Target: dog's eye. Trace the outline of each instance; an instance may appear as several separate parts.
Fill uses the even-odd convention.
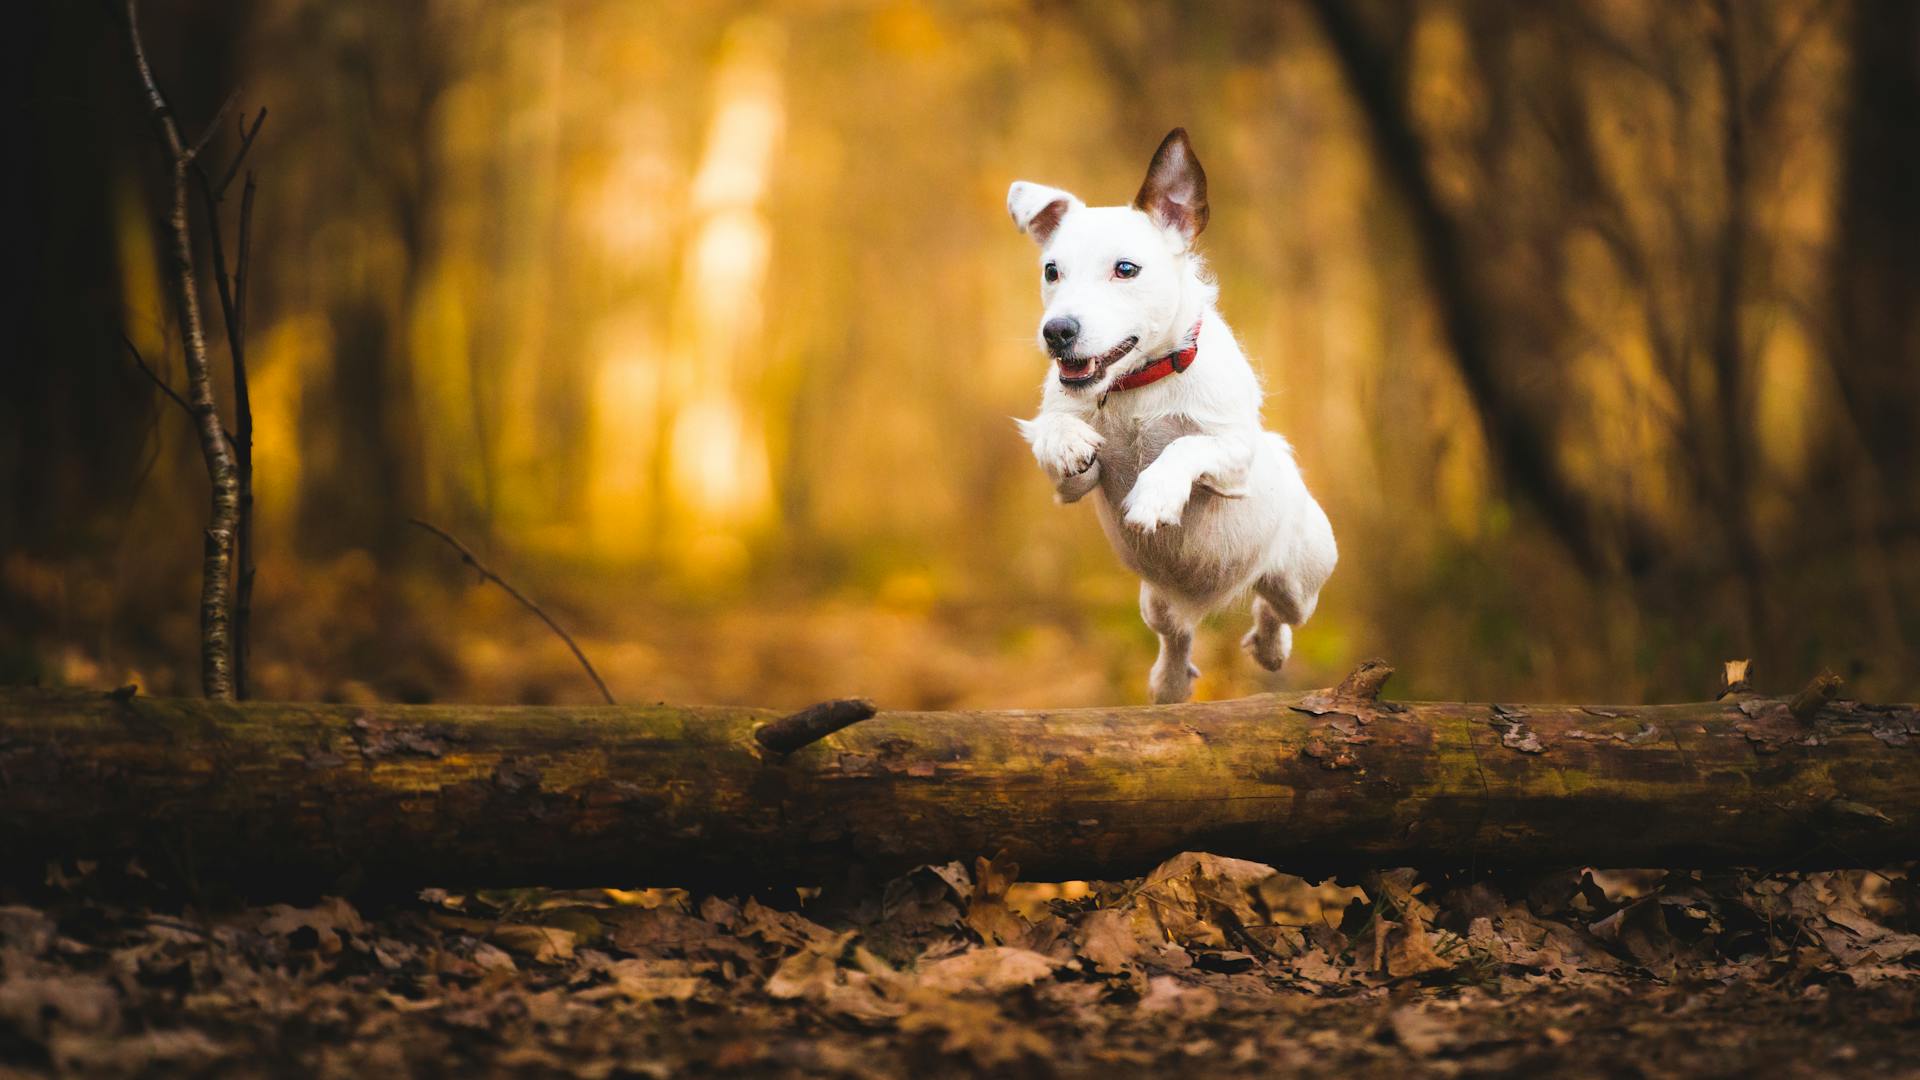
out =
[[[1136,277],[1141,269],[1138,265],[1125,260],[1115,263],[1114,274],[1117,278],[1128,279]]]
[[[1056,263],[1048,262],[1043,269],[1043,277],[1046,283],[1054,283],[1058,281],[1060,275]]]

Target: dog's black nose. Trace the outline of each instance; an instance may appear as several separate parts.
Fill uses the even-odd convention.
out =
[[[1042,336],[1050,350],[1056,353],[1063,353],[1076,339],[1080,329],[1080,325],[1077,320],[1069,317],[1057,317],[1047,321],[1042,328]]]

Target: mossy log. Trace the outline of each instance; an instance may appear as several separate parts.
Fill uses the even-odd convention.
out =
[[[786,754],[755,737],[781,714],[753,708],[386,706],[238,703],[63,691],[0,690],[0,868],[17,884],[41,880],[49,864],[136,859],[147,873],[254,895],[478,885],[745,885],[836,882],[857,866],[874,875],[975,854],[1008,853],[1029,880],[1133,875],[1184,849],[1201,849],[1312,873],[1397,865],[1440,867],[1873,865],[1920,854],[1920,714],[1913,706],[1873,706],[1816,695],[1774,700],[1741,693],[1714,703],[1637,707],[1525,706],[1377,701],[1378,677],[1363,670],[1339,690],[1162,707],[990,712],[842,712],[844,727]],[[765,742],[828,726],[812,715]]]

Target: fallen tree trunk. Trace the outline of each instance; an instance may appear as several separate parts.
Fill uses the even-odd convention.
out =
[[[1920,847],[1920,711],[1829,700],[1831,687],[1790,700],[1738,695],[1720,702],[1646,707],[1508,706],[1375,701],[1384,668],[1360,671],[1341,690],[1177,706],[1022,712],[879,712],[853,706],[824,724],[815,712],[769,729],[779,714],[750,708],[382,706],[237,703],[61,691],[0,690],[0,872],[18,882],[40,880],[50,862],[137,858],[147,874],[231,887],[246,895],[486,884],[739,885],[836,882],[855,865],[876,873],[1005,850],[1032,880],[1133,875],[1184,849],[1202,849],[1312,873],[1362,867],[1869,865],[1912,858]],[[798,730],[820,740],[784,754]]]

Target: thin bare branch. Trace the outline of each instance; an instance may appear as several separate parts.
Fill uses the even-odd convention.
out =
[[[239,220],[236,262],[233,278],[233,305],[234,339],[242,343],[240,352],[244,353],[244,333],[246,325],[247,300],[250,260],[252,216],[256,186],[255,174],[249,170],[243,190]],[[236,363],[236,384],[245,412],[242,426],[250,429],[250,410],[245,405],[247,392],[244,381],[244,365]]]
[[[166,381],[146,363],[138,348],[124,332],[120,336],[136,366],[166,397],[179,406],[191,423],[196,421],[195,414],[191,405]]]
[[[214,189],[216,197],[222,199],[244,163],[267,116],[269,110],[263,105],[254,118],[250,126],[242,126],[240,144],[232,160],[222,176],[220,182]]]
[[[240,145],[217,185],[200,160],[191,164],[207,222],[214,277],[227,335],[232,381],[235,393],[235,427],[228,440],[234,451],[239,500],[233,555],[235,575],[232,603],[234,687],[237,698],[247,698],[252,588],[256,571],[252,543],[253,506],[252,419],[245,345],[246,302],[253,202],[257,186],[254,172],[249,170],[241,201],[238,242],[233,273],[228,273],[222,214],[226,193],[257,137],[268,111],[262,106],[250,126],[243,120],[239,123]]]
[[[186,160],[191,163],[196,160],[220,128],[227,114],[237,102],[239,91],[236,87],[222,103],[200,137],[186,152]]]
[[[411,523],[439,537],[456,551],[466,563],[485,579],[497,585],[543,621],[567,645],[608,704],[617,704],[604,682],[573,638],[537,604],[485,565],[465,544],[445,530],[419,518],[409,518]]]
[[[226,314],[230,340],[231,373],[234,388],[237,437],[235,444],[240,500],[235,556],[237,572],[234,614],[236,693],[242,698],[247,697],[250,653],[251,602],[256,569],[253,535],[254,507],[253,418],[245,344],[253,208],[257,188],[255,172],[248,170],[241,201],[235,266],[232,285],[232,302]]]
[[[171,387],[169,383],[145,362],[143,356],[123,331],[120,338],[128,349],[135,364],[148,379],[168,398],[180,407],[190,423],[198,425],[197,415],[192,405]],[[231,450],[235,447],[234,435],[222,426],[221,435]]]
[[[188,191],[194,156],[204,142],[189,149],[182,139],[177,121],[155,78],[139,29],[137,0],[126,0],[125,13],[129,40],[140,87],[168,165],[171,195],[165,218],[173,300],[183,341],[187,383],[187,400],[210,481],[210,508],[204,539],[200,606],[202,686],[209,698],[232,699],[235,694],[233,666],[232,609],[233,555],[240,514],[240,490],[232,441],[218,415],[194,268],[194,249],[188,217]]]
[[[185,148],[180,137],[179,130],[164,96],[159,89],[146,54],[138,25],[137,0],[127,0],[125,11],[132,51],[148,110],[161,132],[164,146],[170,164],[185,155]]]

